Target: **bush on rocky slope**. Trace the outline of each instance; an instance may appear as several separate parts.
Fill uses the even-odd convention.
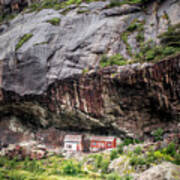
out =
[[[123,55],[117,54],[116,55],[108,57],[105,55],[103,55],[100,61],[101,68],[102,67],[103,67],[115,65],[120,65],[118,66],[126,65],[127,64],[127,60],[126,59],[121,56]]]

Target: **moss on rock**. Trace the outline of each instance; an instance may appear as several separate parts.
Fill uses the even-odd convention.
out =
[[[31,37],[32,39],[33,34],[26,34],[22,36],[19,41],[16,45],[15,49],[16,51],[20,48],[21,48],[23,44],[27,42]]]

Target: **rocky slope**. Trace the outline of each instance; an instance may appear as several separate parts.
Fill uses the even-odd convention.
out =
[[[122,55],[127,62],[131,62],[135,54],[140,54],[142,41],[148,44],[151,40],[156,45],[160,45],[160,40],[159,35],[167,31],[169,26],[180,24],[180,1],[167,0],[160,3],[156,1],[149,4],[145,8],[137,4],[132,5],[126,4],[119,6],[109,7],[109,1],[101,2],[82,3],[79,5],[71,5],[59,10],[49,9],[43,9],[40,11],[25,10],[12,20],[0,25],[0,115],[1,120],[15,118],[26,126],[31,127],[55,127],[62,130],[85,131],[116,134],[120,136],[124,136],[150,134],[150,132],[158,127],[163,127],[165,131],[173,131],[178,127],[180,111],[180,105],[179,101],[180,95],[180,55],[172,56],[155,64],[149,63],[142,64],[138,63],[124,66],[113,66],[101,69],[100,62],[103,54],[110,56],[118,53]],[[144,28],[134,30],[131,25],[136,23]],[[138,40],[137,35],[142,37]]]

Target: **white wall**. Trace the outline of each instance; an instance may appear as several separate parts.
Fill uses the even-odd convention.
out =
[[[69,151],[77,151],[77,143],[73,142],[65,142],[64,146],[64,150]],[[71,148],[67,147],[69,146],[73,146]]]

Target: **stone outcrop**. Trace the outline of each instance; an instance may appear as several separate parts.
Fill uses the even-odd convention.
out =
[[[62,80],[57,81],[49,86],[47,91],[40,95],[31,95],[21,96],[16,93],[2,89],[2,97],[0,111],[2,115],[12,114],[19,117],[27,124],[32,123],[38,127],[52,125],[60,129],[75,130],[80,130],[110,132],[116,133],[120,135],[126,135],[127,132],[132,133],[136,133],[141,136],[144,133],[149,133],[158,127],[162,127],[168,131],[174,128],[177,129],[177,125],[179,121],[179,115],[180,111],[179,106],[180,86],[179,82],[180,68],[180,55],[167,59],[155,64],[143,64],[129,65],[121,67],[116,66],[103,69],[96,72],[90,72],[84,75],[79,75]]]
[[[8,23],[0,26],[0,121],[10,117],[15,117],[27,127],[33,128],[34,127],[39,128],[52,126],[62,130],[87,131],[98,133],[110,133],[122,136],[150,134],[150,132],[158,127],[162,127],[166,130],[177,129],[179,120],[180,108],[179,104],[180,92],[180,55],[169,58],[155,64],[150,63],[129,65],[120,67],[116,66],[99,69],[99,63],[103,54],[111,55],[119,53],[128,59],[132,59],[122,38],[122,33],[126,31],[130,24],[137,19],[144,22],[144,35],[145,41],[152,39],[158,44],[159,42],[158,35],[167,30],[169,23],[174,24],[179,23],[179,1],[173,1],[167,0],[160,4],[157,8],[155,3],[150,4],[146,13],[137,5],[125,5],[113,8],[107,8],[109,2],[93,2],[88,4],[84,3],[78,6],[74,5],[61,10],[45,9],[38,12],[22,13]],[[133,51],[138,52],[138,48],[136,45],[136,39],[133,35],[129,37],[129,43],[132,47]],[[17,46],[24,36],[30,34],[30,38],[19,46]],[[54,18],[59,19],[60,23],[56,26],[48,22]],[[88,73],[83,73],[83,69],[88,69]],[[169,18],[164,18],[165,14]]]
[[[165,162],[161,164],[153,167],[140,174],[139,177],[135,178],[137,180],[152,180],[150,179],[159,180],[165,180],[163,179],[170,180],[180,180],[180,167],[176,165],[169,163]]]

